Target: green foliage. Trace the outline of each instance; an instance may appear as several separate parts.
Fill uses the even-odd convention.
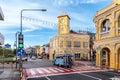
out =
[[[13,52],[14,55],[16,55],[16,49],[14,49]]]
[[[0,48],[0,57],[4,57],[2,56],[7,57],[13,57],[15,55],[14,50],[5,48]]]

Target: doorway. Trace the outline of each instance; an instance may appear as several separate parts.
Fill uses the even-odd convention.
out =
[[[110,66],[110,50],[107,48],[103,48],[101,52],[101,67],[109,68]]]
[[[120,47],[118,50],[118,69],[120,69]]]

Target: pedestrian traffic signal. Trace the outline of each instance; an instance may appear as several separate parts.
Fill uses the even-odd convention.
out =
[[[22,33],[21,32],[18,36],[18,46],[20,49],[24,48],[24,42]]]

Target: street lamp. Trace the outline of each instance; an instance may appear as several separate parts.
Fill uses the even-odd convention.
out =
[[[44,9],[22,9],[20,13],[20,33],[22,36],[22,13],[25,11],[43,11],[43,12],[48,10]],[[21,77],[20,75],[20,80],[22,80],[22,76],[23,78],[22,73],[22,55],[20,55],[20,66],[21,70],[20,71]]]
[[[42,11],[43,12],[48,10],[45,9],[22,9],[20,13],[20,30],[22,34],[22,13],[25,11]]]

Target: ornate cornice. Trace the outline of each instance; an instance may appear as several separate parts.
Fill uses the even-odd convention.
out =
[[[103,42],[113,41],[114,42],[120,42],[120,35],[119,37],[107,38],[108,39],[97,40],[95,41],[96,43]]]

